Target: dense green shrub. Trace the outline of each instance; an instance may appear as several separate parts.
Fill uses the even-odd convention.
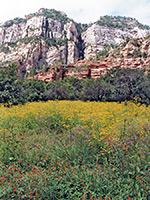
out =
[[[118,68],[110,70],[107,74],[96,80],[90,78],[81,80],[77,79],[73,77],[64,77],[62,81],[57,79],[48,83],[43,82],[36,79],[32,80],[33,79],[27,80],[25,79],[21,80],[17,80],[19,76],[19,72],[16,70],[16,66],[13,64],[9,66],[9,67],[2,71],[0,71],[0,102],[3,103],[7,102],[16,104],[23,103],[27,101],[33,102],[31,101],[48,100],[53,100],[57,99],[62,100],[81,100],[88,101],[86,100],[95,101],[114,101],[121,102],[127,100],[132,100],[136,98],[140,103],[150,104],[150,84],[149,73],[146,76],[143,71],[132,69],[120,69]]]
[[[43,15],[47,18],[51,18],[62,22],[67,23],[69,20],[69,18],[61,13],[60,11],[56,11],[55,9],[43,9],[43,12],[39,13],[36,13],[36,16]]]
[[[105,48],[105,49],[100,51],[96,54],[96,58],[97,60],[101,58],[104,58],[108,57],[109,53],[109,48]]]
[[[132,43],[134,46],[139,48],[141,46],[139,42],[138,38],[134,38],[132,41]]]
[[[141,29],[145,29],[149,30],[150,28],[148,25],[144,25],[140,23],[136,20],[133,18],[129,17],[113,16],[109,16],[107,15],[102,17],[101,16],[100,21],[99,19],[96,23],[101,26],[112,27],[110,28],[115,28],[126,29],[124,28],[130,29],[136,27],[136,26],[140,28]],[[129,20],[131,22],[132,20],[132,24],[128,23]]]
[[[47,38],[43,38],[48,45],[51,46],[57,46],[55,47],[60,46],[67,44],[67,39],[60,39],[56,40],[55,38],[49,38],[45,37]]]
[[[0,44],[0,51],[4,52],[5,54],[10,53],[10,49],[9,48],[6,44],[2,44],[1,46]]]
[[[21,18],[17,18],[19,17],[15,18],[12,20],[8,20],[10,21],[5,22],[4,27],[9,27],[13,25],[13,24],[17,24],[16,25],[20,23],[28,21],[26,20],[28,19]]]
[[[107,84],[110,84],[113,89],[110,92],[110,99],[106,99],[108,100],[115,101],[120,101],[131,100],[135,98],[138,98],[139,101],[143,103],[149,104],[150,102],[150,81],[143,71],[138,70],[134,69],[117,69],[110,72],[104,76],[104,79]]]

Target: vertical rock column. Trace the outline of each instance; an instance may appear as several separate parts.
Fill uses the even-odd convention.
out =
[[[65,24],[64,29],[66,32],[66,37],[68,40],[68,44],[66,46],[67,58],[66,56],[67,62],[65,63],[70,64],[71,64],[75,62],[79,59],[79,50],[77,46],[77,45],[79,41],[78,40],[79,35],[74,22],[70,21],[72,22],[67,22],[69,23]]]

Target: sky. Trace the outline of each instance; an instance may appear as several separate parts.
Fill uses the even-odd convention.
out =
[[[70,18],[77,22],[86,23],[90,23],[94,22],[98,20],[100,16],[108,15],[119,16],[117,15],[136,18],[138,21],[144,24],[150,25],[150,0],[0,0],[0,23],[8,20],[13,19],[16,17],[23,17],[28,14],[36,12],[41,8],[55,9],[60,11],[64,11],[68,16]]]

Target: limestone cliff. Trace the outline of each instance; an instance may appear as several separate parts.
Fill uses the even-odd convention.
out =
[[[102,50],[109,45],[113,49],[117,45],[118,45],[127,38],[143,37],[150,34],[150,28],[141,24],[136,20],[131,18],[106,16],[101,18],[96,22],[90,25],[76,24],[73,20],[69,19],[65,13],[60,11],[45,9],[41,9],[36,13],[26,15],[25,18],[16,18],[0,24],[0,67],[6,67],[11,62],[15,62],[20,71],[20,78],[37,73],[45,69],[54,64],[58,64],[69,65],[75,63],[80,59],[86,60],[97,57]]]
[[[146,74],[150,69],[150,35],[149,37],[136,39],[127,39],[116,48],[113,50],[107,51],[109,52],[105,55],[100,56],[97,60],[82,60],[75,63],[71,65],[67,65],[64,69],[62,66],[53,66],[49,67],[48,72],[43,71],[34,76],[30,77],[31,78],[37,78],[44,81],[48,82],[52,80],[59,79],[63,79],[64,77],[73,76],[79,79],[92,78],[96,79],[102,77],[100,76],[106,73],[113,68],[125,68],[140,69],[144,69]]]
[[[100,19],[96,22],[90,26],[88,28],[85,32],[82,33],[82,39],[84,42],[84,55],[86,59],[92,58],[95,57],[98,52],[103,49],[107,46],[112,46],[112,48],[117,45],[118,45],[122,42],[128,38],[140,38],[150,34],[150,27],[145,25],[145,26],[140,23],[136,20],[131,18],[121,17],[103,16],[105,17],[100,17]]]
[[[52,64],[60,61],[65,64],[75,63],[79,58],[79,48],[78,50],[79,43],[78,39],[79,35],[75,23],[67,17],[65,13],[52,10],[44,9],[40,9],[37,13],[29,15],[24,19],[17,18],[13,20],[8,21],[2,24],[0,28],[0,65],[3,66],[10,62],[16,62],[21,69],[26,72],[30,71],[33,68],[40,68],[41,65]]]

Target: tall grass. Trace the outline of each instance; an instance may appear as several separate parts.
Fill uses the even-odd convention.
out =
[[[0,199],[21,199],[62,200],[68,199],[72,200],[81,199],[129,199],[149,199],[150,171],[149,137],[150,129],[150,108],[130,102],[120,103],[110,103],[70,101],[51,101],[47,102],[28,103],[23,106],[13,106],[8,108],[3,105],[0,108],[0,195]]]

